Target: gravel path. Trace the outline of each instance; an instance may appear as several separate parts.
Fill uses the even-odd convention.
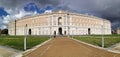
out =
[[[23,54],[23,57],[120,57],[120,54],[116,53],[114,53],[101,49],[100,49],[93,47],[87,45],[76,41],[68,38],[55,38],[53,39],[44,45],[33,51],[32,52]]]

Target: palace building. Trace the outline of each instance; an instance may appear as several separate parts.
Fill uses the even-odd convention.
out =
[[[53,34],[60,35],[96,35],[107,34],[111,34],[111,22],[108,20],[100,18],[93,16],[86,15],[77,13],[68,12],[60,10],[61,11],[49,12],[45,12],[45,13],[34,16],[30,16],[26,17],[16,20],[10,22],[9,25],[8,30],[9,28],[9,35],[24,35],[26,30],[27,34],[28,35],[55,35]]]

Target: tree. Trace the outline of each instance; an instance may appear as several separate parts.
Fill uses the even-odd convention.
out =
[[[1,34],[1,28],[0,30],[0,36]]]
[[[1,32],[1,34],[5,34],[8,35],[8,29],[3,29]]]

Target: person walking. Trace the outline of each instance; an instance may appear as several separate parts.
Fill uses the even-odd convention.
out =
[[[54,31],[54,38],[56,38],[56,31]]]

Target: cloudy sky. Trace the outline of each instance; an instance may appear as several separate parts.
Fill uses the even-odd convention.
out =
[[[87,14],[95,16],[106,19],[110,20],[112,23],[112,28],[115,29],[118,27],[120,27],[120,0],[0,0],[0,22],[1,20],[0,24],[0,28],[2,28],[2,29],[7,27],[7,25],[9,22],[10,21],[16,19],[20,19],[22,17],[30,15],[32,16],[33,15],[44,13],[45,10],[54,10],[52,11],[61,9],[64,10],[74,12],[85,14]]]

